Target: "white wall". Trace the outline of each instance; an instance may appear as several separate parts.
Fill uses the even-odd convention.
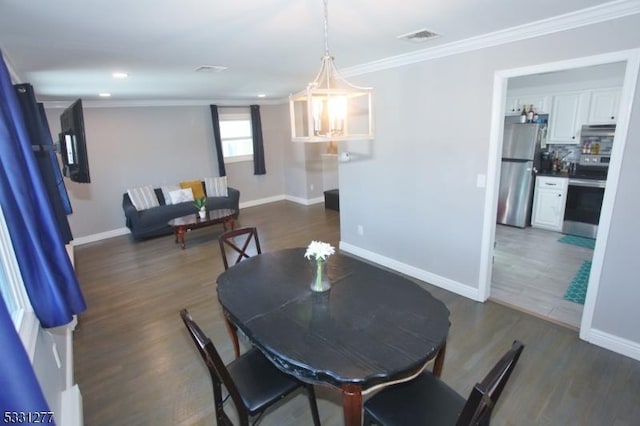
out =
[[[122,206],[122,195],[129,188],[150,184],[154,186],[218,175],[217,159],[213,143],[213,134],[209,106],[95,108],[84,106],[84,115],[91,179],[91,184],[78,184],[65,179],[74,213],[68,217],[75,238],[123,230],[125,222]],[[261,111],[267,175],[254,177],[252,162],[238,163],[227,165],[228,185],[241,191],[241,202],[280,195],[284,192],[283,145],[289,138],[286,110],[283,106],[262,106]],[[60,127],[59,119],[62,109],[46,109],[51,133],[57,135]]]
[[[493,77],[496,71],[640,47],[640,15],[563,32],[359,76],[352,79],[354,83],[374,87],[376,99],[376,137],[368,159],[340,164],[341,220],[341,247],[427,279],[436,284],[473,292],[478,289],[481,258],[485,189],[476,187],[476,175],[487,174]],[[640,290],[629,252],[634,246],[633,230],[638,230],[638,196],[632,196],[640,179],[639,114],[635,111],[633,121],[636,137],[628,139],[614,216],[615,230],[610,236],[616,239],[606,255],[593,325],[604,332],[640,344],[640,312],[633,301],[640,300]],[[358,153],[363,147],[350,143],[346,149]],[[358,224],[363,226],[363,235],[357,234]]]
[[[632,115],[623,157],[623,161],[611,224],[592,324],[592,328],[640,345],[640,310],[637,305],[640,300],[640,281],[637,270],[638,260],[638,239],[640,232],[640,200],[638,192],[638,182],[640,182],[640,90],[636,89]],[[640,81],[636,87],[640,88]]]

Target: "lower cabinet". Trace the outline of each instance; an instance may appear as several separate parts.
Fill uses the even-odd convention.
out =
[[[536,180],[533,205],[532,218],[532,227],[546,229],[556,231],[561,231],[563,223],[568,183],[568,178],[560,177],[538,176]]]

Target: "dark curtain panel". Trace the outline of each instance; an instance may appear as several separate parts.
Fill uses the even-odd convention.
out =
[[[251,105],[250,107],[251,115],[253,142],[254,175],[262,175],[266,174],[263,140],[260,113],[260,109],[258,105]]]
[[[78,314],[86,309],[85,302],[59,230],[55,215],[35,157],[32,149],[32,145],[17,97],[4,62],[1,62],[0,70],[0,200],[19,267],[30,302],[42,326],[46,328],[64,325],[72,320],[73,315]]]
[[[18,422],[16,418],[5,416],[18,412],[46,412],[50,411],[34,372],[31,363],[18,334],[12,320],[9,315],[5,304],[0,295],[0,345],[2,349],[2,358],[0,372],[0,409],[3,413],[5,423],[13,423],[34,424],[30,422]],[[58,417],[61,413],[55,413]]]
[[[221,141],[220,128],[218,109],[217,105],[210,105],[214,137],[214,141],[215,145],[218,162],[219,176],[226,176],[226,171],[225,167]]]
[[[52,140],[43,106],[37,104],[32,86],[28,84],[14,85],[28,134],[31,141],[38,167],[53,210],[60,233],[65,244],[74,239],[66,216],[72,212],[70,203],[55,152],[55,146]]]

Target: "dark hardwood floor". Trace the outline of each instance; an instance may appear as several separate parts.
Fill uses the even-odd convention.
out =
[[[187,308],[220,350],[226,361],[233,360],[233,350],[215,294],[215,279],[223,270],[217,239],[221,227],[211,227],[188,232],[186,239],[187,250],[180,250],[171,236],[135,243],[124,236],[76,247],[75,254],[77,272],[89,308],[80,317],[74,336],[75,378],[83,395],[85,425],[215,425],[210,381],[208,374],[179,317],[179,309]],[[480,380],[515,338],[527,346],[494,414],[493,425],[639,425],[640,413],[640,363],[581,341],[573,331],[492,302],[478,303],[420,282],[426,289],[445,302],[451,312],[451,323],[443,379],[465,397],[475,382]],[[241,210],[238,226],[258,226],[263,253],[281,248],[305,246],[313,239],[325,241],[337,247],[339,240],[339,214],[320,205],[308,207],[283,201]],[[300,393],[267,412],[260,425],[305,425],[312,423],[305,394]],[[343,425],[339,391],[318,386],[318,402],[322,424]],[[230,404],[225,410],[231,415],[235,410]]]

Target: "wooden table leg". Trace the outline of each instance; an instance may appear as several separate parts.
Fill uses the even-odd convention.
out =
[[[361,386],[354,384],[346,384],[342,386],[343,398],[343,402],[344,422],[345,426],[362,426],[362,391]]]
[[[185,248],[185,241],[184,237],[186,232],[185,227],[179,226],[180,227],[176,227],[176,243],[180,243],[182,249],[184,250]]]
[[[228,231],[227,225],[229,224],[229,225],[232,231],[235,227],[235,221],[233,217],[233,216],[229,218],[224,220],[223,223],[223,228],[225,232]]]
[[[443,368],[446,351],[446,340],[441,346],[436,356],[433,367],[433,375],[436,377],[440,378],[441,376],[442,370]]]

